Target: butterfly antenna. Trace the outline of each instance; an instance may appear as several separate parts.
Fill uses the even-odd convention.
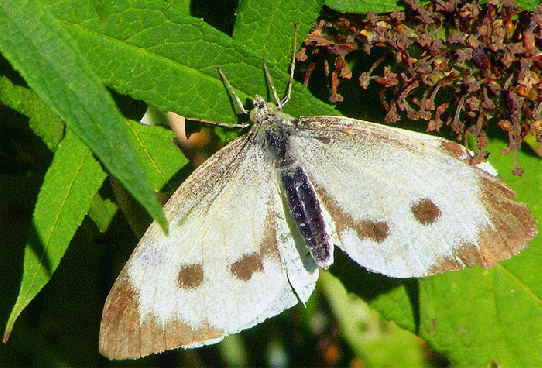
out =
[[[267,80],[272,91],[275,101],[278,110],[280,110],[282,106],[277,93],[270,75],[266,64],[265,57],[262,58],[263,62],[263,66],[266,77]]]
[[[216,68],[218,72],[224,83],[225,83],[231,94],[235,99],[238,106],[243,114],[248,114],[248,112],[244,107],[240,99],[233,89],[231,85],[225,76],[222,72],[218,65],[217,64]]]
[[[297,41],[297,24],[295,21],[294,26],[294,38],[292,47],[292,51],[290,67],[290,75],[286,95],[278,105],[279,107],[280,105],[279,110],[288,102],[291,96],[291,91],[295,68],[295,53],[297,46],[296,47]]]

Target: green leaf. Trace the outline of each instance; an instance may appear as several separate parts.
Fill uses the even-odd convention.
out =
[[[347,292],[342,284],[328,272],[322,272],[319,279],[319,283],[325,291],[333,313],[339,322],[342,334],[355,352],[357,357],[361,357],[366,365],[370,367],[377,367],[396,366],[398,361],[402,367],[426,367],[424,354],[419,346],[419,339],[412,333],[401,328],[390,322],[384,321],[382,316],[377,312],[373,310],[362,300]]]
[[[105,233],[113,220],[114,217],[117,212],[118,208],[117,204],[108,198],[103,198],[98,191],[98,193],[94,197],[89,210],[88,216],[94,223],[98,228],[101,233]]]
[[[171,194],[181,183],[175,175],[189,162],[173,142],[174,133],[159,126],[146,126],[138,122],[131,121],[128,125],[130,132],[130,139],[139,157],[152,184],[156,191],[164,191]],[[136,236],[141,237],[149,225],[149,220],[140,205],[127,193],[113,183],[113,187],[116,199],[132,230]]]
[[[122,93],[144,101],[161,111],[173,111],[188,118],[203,119],[224,123],[238,122],[235,116],[237,107],[232,105],[227,91],[216,70],[216,65],[220,67],[243,101],[248,98],[252,99],[255,94],[265,95],[267,88],[263,74],[261,50],[253,50],[210,26],[199,19],[187,16],[164,4],[147,1],[118,2],[106,12],[97,13],[86,1],[73,1],[68,4],[63,3],[53,10],[54,14],[63,20],[72,37],[77,41],[81,50],[94,69],[107,85]],[[292,94],[292,102],[287,105],[286,110],[307,115],[330,114],[334,109],[317,100],[303,86],[295,85]],[[278,91],[283,91],[288,81],[288,70],[272,68],[271,72]],[[283,52],[289,54],[291,50],[291,41],[293,34],[293,23],[289,21],[273,27],[283,29],[287,37]]]
[[[246,46],[258,54],[266,57],[267,63],[275,65],[278,70],[287,71],[291,60],[291,48],[294,31],[294,24],[298,23],[298,31],[301,36],[298,40],[298,48],[304,37],[308,32],[311,24],[317,17],[324,1],[314,0],[291,0],[279,2],[264,2],[257,0],[241,1],[234,28],[233,38],[238,42]]]
[[[527,10],[531,10],[530,11],[534,10],[535,7],[540,5],[540,1],[538,0],[519,0],[515,3],[517,3],[517,5]]]
[[[17,111],[29,117],[29,125],[36,135],[38,135],[51,151],[55,151],[57,146],[64,134],[64,130],[65,126],[57,114],[56,114],[30,89],[19,86],[14,86],[12,82],[4,76],[0,80],[0,99],[4,104]]]
[[[60,143],[46,175],[34,210],[32,223],[24,253],[24,272],[17,301],[8,320],[4,340],[8,338],[16,319],[21,312],[51,278],[76,231],[87,213],[92,200],[106,176],[100,165],[94,158],[87,146],[80,141],[76,135],[69,131]]]
[[[188,160],[184,157],[179,149],[173,143],[175,134],[171,131],[159,126],[146,126],[138,122],[128,121],[129,137],[131,144],[135,149],[151,183],[152,187],[157,191],[164,190],[171,193],[177,188],[170,185],[170,179],[183,167],[188,164]]]
[[[357,0],[325,0],[325,4],[331,8],[340,12],[355,13],[366,13],[370,11],[377,13],[390,12],[396,10],[402,9],[402,6],[399,5],[397,0],[381,0],[377,1]]]
[[[1,4],[0,25],[4,31],[0,37],[0,47],[3,54],[23,76],[28,84],[64,121],[92,150],[111,173],[115,175],[160,223],[165,229],[167,225],[160,206],[143,173],[132,148],[127,144],[127,134],[123,119],[105,88],[81,56],[77,46],[65,31],[59,21],[53,17],[46,7],[38,1],[20,0],[3,0]]]
[[[138,122],[127,121],[130,142],[134,148],[154,190],[161,191],[171,194],[176,189],[180,182],[176,176],[188,162],[181,152],[173,143],[174,133],[160,126],[146,126]],[[102,232],[106,231],[117,210],[118,206],[108,198],[104,198],[99,193],[94,199],[89,215]],[[133,205],[137,205],[132,198],[123,198],[119,201],[118,196],[116,200],[120,203],[124,213],[135,233],[141,235],[149,224],[148,217],[141,213],[139,208],[133,211],[125,211]],[[116,193],[117,195],[128,196],[126,192]]]

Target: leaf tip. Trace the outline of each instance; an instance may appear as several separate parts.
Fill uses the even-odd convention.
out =
[[[9,341],[10,335],[12,330],[11,327],[8,327],[8,329],[6,329],[6,331],[3,337],[3,343],[7,343],[8,339]]]

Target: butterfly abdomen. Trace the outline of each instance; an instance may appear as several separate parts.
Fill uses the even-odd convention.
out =
[[[308,250],[318,266],[325,269],[329,267],[333,262],[332,253],[332,248],[329,243],[329,236],[325,230],[325,225],[322,217],[320,205],[313,188],[302,168],[298,166],[293,166],[281,171],[280,174],[281,183],[286,197],[290,213],[299,231],[306,243]]]
[[[274,161],[283,190],[290,214],[311,255],[318,267],[326,269],[333,263],[332,247],[329,243],[329,236],[326,231],[320,205],[314,189],[302,167],[297,164],[295,157],[291,154],[289,144],[289,134],[286,127],[279,125],[265,132],[265,144]]]

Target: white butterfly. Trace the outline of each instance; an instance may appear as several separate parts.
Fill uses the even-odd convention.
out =
[[[362,267],[393,277],[420,277],[476,265],[490,267],[522,250],[537,233],[536,225],[526,205],[514,201],[515,193],[504,183],[480,168],[467,164],[469,155],[463,147],[444,139],[343,117],[292,117],[280,111],[290,96],[292,77],[285,98],[280,102],[266,68],[264,67],[277,104],[276,108],[256,95],[251,116],[252,126],[248,134],[238,138],[207,160],[178,188],[164,208],[170,227],[169,236],[165,236],[157,223],[151,224],[113,286],[104,308],[100,334],[100,352],[111,359],[135,358],[179,347],[190,348],[218,342],[227,335],[246,329],[300,302],[306,302],[314,289],[320,268],[326,268],[333,263],[333,246],[338,246]],[[227,80],[220,73],[242,111],[246,112]]]

